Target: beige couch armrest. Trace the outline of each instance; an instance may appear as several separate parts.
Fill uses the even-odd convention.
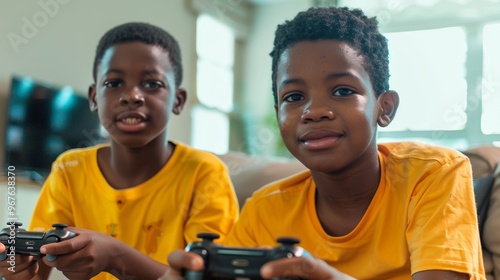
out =
[[[471,163],[472,170],[474,178],[480,178],[484,177],[489,176],[493,173],[496,166],[500,158],[500,148],[496,146],[489,145],[485,146],[481,146],[469,149],[463,152],[469,159]]]

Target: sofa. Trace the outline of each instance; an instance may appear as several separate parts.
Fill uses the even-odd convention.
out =
[[[487,193],[488,199],[485,203],[487,207],[483,217],[479,217],[480,222],[484,218],[484,223],[481,229],[481,239],[483,247],[483,258],[486,274],[488,280],[496,280],[500,279],[500,163],[500,148],[492,146],[481,146],[462,152],[469,157],[475,182],[482,180],[485,182],[491,182],[489,193]],[[479,209],[482,207],[481,194],[476,189],[481,186],[475,184],[476,200]]]
[[[493,146],[482,146],[473,148],[463,152],[470,160],[473,174],[476,197],[478,208],[479,218],[482,222],[480,225],[484,264],[488,280],[500,280],[500,163],[500,148]],[[240,206],[243,206],[245,201],[254,191],[268,183],[289,176],[305,169],[303,165],[296,160],[278,157],[258,156],[253,156],[238,152],[230,152],[223,155],[218,155],[228,167]],[[482,214],[479,209],[484,209]]]

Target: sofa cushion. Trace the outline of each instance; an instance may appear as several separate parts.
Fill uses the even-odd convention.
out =
[[[492,274],[494,278],[490,279],[500,279],[500,165],[498,165],[495,172],[495,181],[492,190],[489,208],[483,231],[482,238],[485,254],[485,269],[488,274],[487,268],[492,264]]]
[[[246,199],[250,197],[254,191],[267,184],[272,182],[292,175],[306,169],[298,160],[281,157],[259,156],[253,156],[241,152],[231,151],[222,155],[217,155],[226,165],[229,169],[231,180],[234,186],[238,201],[241,209]]]
[[[492,187],[494,183],[494,177],[492,176],[485,177],[474,179],[474,191],[477,209],[477,212],[480,232],[482,232],[484,227],[485,220],[486,220],[489,208],[491,195],[492,191]]]

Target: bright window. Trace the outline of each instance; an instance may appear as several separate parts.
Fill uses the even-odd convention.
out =
[[[201,106],[195,106],[192,111],[193,123],[193,129],[196,133],[196,137],[193,137],[193,141],[192,146],[196,148],[213,152],[217,154],[223,154],[228,151],[229,141],[228,133],[229,131],[229,121],[227,115],[224,114],[215,110],[209,110]]]
[[[390,88],[397,91],[400,96],[400,104],[394,121],[386,128],[380,131],[402,131],[409,130],[416,131],[459,130],[464,129],[467,121],[466,109],[467,105],[467,88],[465,68],[467,46],[464,29],[457,27],[440,29],[392,33],[385,34],[388,39],[390,58]]]
[[[486,134],[500,134],[500,126],[499,122],[500,118],[500,41],[500,23],[495,24],[489,24],[484,27],[483,34],[483,77],[481,86],[482,90],[482,105],[481,128],[482,132]]]
[[[197,22],[197,96],[198,104],[195,105],[192,111],[192,146],[201,149],[220,154],[226,153],[229,149],[229,114],[233,109],[233,92],[234,74],[233,69],[234,59],[235,37],[233,32],[230,28],[211,17],[207,15],[199,15]]]

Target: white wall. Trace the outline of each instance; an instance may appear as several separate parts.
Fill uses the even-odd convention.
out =
[[[92,83],[92,67],[95,51],[99,38],[109,29],[119,24],[130,21],[142,21],[157,25],[167,30],[178,40],[181,47],[184,70],[183,86],[188,90],[188,102],[194,100],[189,98],[189,92],[194,89],[195,79],[194,75],[196,63],[195,40],[196,15],[190,11],[185,0],[152,0],[132,1],[110,0],[103,1],[93,0],[78,1],[74,0],[21,0],[17,1],[0,1],[0,113],[0,131],[5,131],[5,119],[6,101],[11,75],[14,74],[31,76],[36,79],[53,83],[57,85],[69,85],[86,95],[88,86]],[[170,137],[186,143],[190,142],[190,119],[189,114],[186,109],[179,117],[175,116],[170,125]],[[3,154],[4,136],[2,132],[0,143],[0,162],[3,162]]]

